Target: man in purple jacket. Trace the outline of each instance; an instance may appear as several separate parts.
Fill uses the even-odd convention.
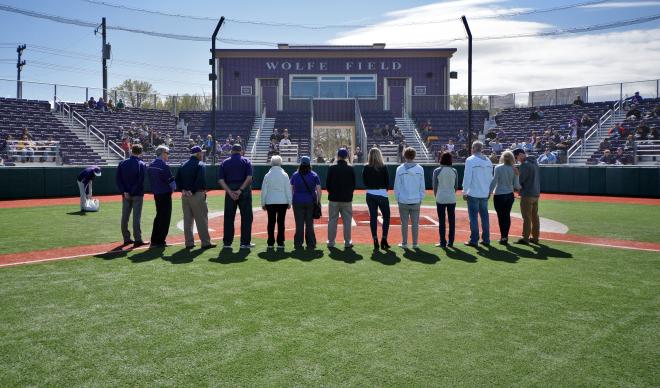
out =
[[[94,178],[101,175],[101,169],[97,166],[89,166],[80,173],[77,178],[77,183],[79,188],[80,196],[80,204],[81,212],[85,212],[85,204],[86,200],[92,197],[92,182]]]
[[[156,215],[154,220],[150,242],[150,247],[167,247],[166,240],[170,224],[172,208],[172,192],[177,188],[174,179],[167,161],[169,157],[169,148],[163,145],[156,147],[156,154],[157,158],[150,164],[147,171],[156,207]]]
[[[145,244],[142,239],[140,223],[143,203],[144,189],[144,180],[147,167],[145,163],[139,158],[142,153],[142,146],[138,144],[132,146],[130,158],[119,163],[116,178],[116,183],[118,190],[123,194],[122,205],[121,230],[123,237],[124,245],[132,244],[137,247]],[[132,211],[133,213],[133,234],[135,240],[131,240],[131,236],[128,227],[128,220]]]

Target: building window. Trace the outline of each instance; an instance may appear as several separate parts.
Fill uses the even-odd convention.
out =
[[[376,98],[376,75],[338,75],[298,76],[292,75],[290,79],[290,94],[292,99],[304,99],[308,98],[321,99],[352,99],[357,98],[372,99]]]

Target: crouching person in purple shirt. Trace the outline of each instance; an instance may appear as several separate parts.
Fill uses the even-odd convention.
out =
[[[92,197],[92,183],[95,177],[101,176],[101,169],[97,166],[91,166],[86,168],[78,175],[77,180],[77,184],[79,189],[80,195],[80,204],[81,212],[85,212],[85,206],[86,200]]]
[[[230,249],[234,238],[234,223],[237,207],[240,211],[241,221],[240,249],[250,249],[255,246],[251,242],[251,233],[253,220],[251,187],[253,171],[251,161],[241,155],[243,147],[239,144],[234,144],[231,149],[231,156],[223,161],[219,167],[218,171],[219,185],[225,190],[226,194],[224,206],[224,235],[223,237],[224,249]]]
[[[140,159],[142,152],[142,146],[138,144],[132,146],[130,158],[119,163],[116,178],[116,183],[117,187],[123,196],[122,205],[121,230],[125,246],[131,244],[135,247],[145,245],[141,233],[141,216],[143,204],[144,188],[144,180],[147,167],[145,163]],[[128,220],[133,212],[133,234],[134,240],[131,240],[131,236],[128,228]]]
[[[173,175],[167,162],[169,155],[169,148],[163,145],[159,145],[156,150],[156,154],[157,158],[150,164],[147,171],[156,207],[156,215],[154,219],[150,243],[150,247],[167,247],[166,240],[168,233],[171,219],[172,207],[172,193],[176,188]]]

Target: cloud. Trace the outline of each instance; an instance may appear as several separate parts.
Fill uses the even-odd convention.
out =
[[[493,94],[589,85],[609,82],[654,79],[660,76],[657,65],[660,61],[660,40],[652,38],[660,35],[660,26],[645,30],[611,31],[594,34],[568,35],[549,37],[532,37],[512,39],[481,41],[475,40],[473,48],[473,90],[475,94]],[[531,34],[558,28],[546,23],[509,19],[474,19],[480,17],[519,9],[504,8],[503,1],[491,0],[470,0],[437,3],[388,13],[382,17],[387,20],[370,28],[361,28],[343,33],[330,40],[328,44],[371,44],[375,42],[386,42],[388,47],[454,47],[459,50],[451,60],[451,69],[459,72],[459,79],[452,81],[451,92],[462,93],[467,92],[467,41],[451,39],[465,37],[463,26],[459,19],[463,13],[474,20],[470,24],[474,37],[495,36],[511,34]],[[399,27],[387,26],[435,20],[452,20],[436,24],[421,24]]]
[[[608,2],[596,4],[586,5],[580,8],[632,8],[647,7],[660,6],[660,1],[630,1],[628,2]]]

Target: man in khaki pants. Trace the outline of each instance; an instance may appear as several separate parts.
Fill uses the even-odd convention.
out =
[[[520,202],[521,212],[523,219],[523,229],[522,238],[517,242],[520,244],[527,244],[531,243],[538,244],[540,231],[540,225],[538,211],[538,205],[540,194],[540,169],[534,156],[527,156],[524,150],[520,149],[513,150],[514,155],[520,164],[519,168],[520,193],[521,200]]]
[[[346,249],[353,246],[351,239],[352,217],[352,202],[356,179],[353,167],[349,165],[347,161],[349,154],[347,148],[340,148],[337,153],[337,162],[329,168],[326,180],[326,189],[328,192],[329,208],[328,233],[328,240],[327,245],[331,248],[335,246],[335,241],[339,216],[341,215],[343,226],[344,245]]]
[[[185,246],[188,250],[194,248],[194,243],[193,226],[196,225],[198,234],[201,241],[201,249],[208,249],[217,246],[212,244],[208,230],[208,209],[206,199],[205,164],[201,161],[204,155],[200,146],[195,146],[190,149],[191,155],[190,159],[182,165],[177,172],[176,179],[176,186],[182,190],[182,207],[184,219],[184,226]]]

